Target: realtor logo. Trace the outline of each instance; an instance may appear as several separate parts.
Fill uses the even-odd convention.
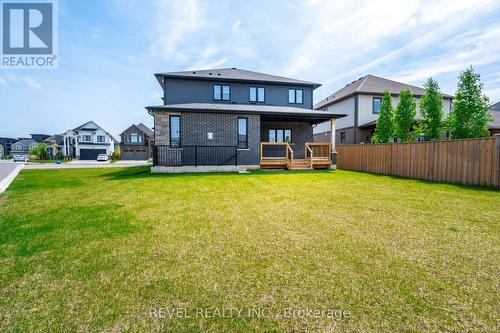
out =
[[[2,33],[2,51],[1,68],[6,69],[13,69],[22,68],[26,69],[47,68],[57,68],[57,18],[56,3],[50,0],[40,1],[8,1],[6,0],[1,3]]]

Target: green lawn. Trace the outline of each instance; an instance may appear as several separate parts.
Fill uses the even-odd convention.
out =
[[[500,191],[471,187],[464,187],[342,171],[191,175],[150,175],[147,168],[120,169],[24,170],[0,199],[0,331],[105,331],[109,332],[154,330],[177,331],[365,331],[495,331],[498,322],[500,268]],[[319,314],[299,312],[290,317],[290,309],[324,311]],[[169,311],[174,308],[180,309],[176,316]]]

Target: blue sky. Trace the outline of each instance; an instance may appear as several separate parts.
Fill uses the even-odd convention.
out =
[[[348,83],[366,74],[377,75],[421,86],[429,76],[436,77],[444,93],[455,93],[458,73],[472,63],[480,74],[485,86],[484,90],[492,102],[500,101],[500,1],[487,0],[469,1],[315,1],[243,1],[151,0],[79,1],[59,0],[59,68],[55,70],[0,70],[0,136],[26,136],[30,133],[59,133],[92,119],[116,136],[132,123],[143,122],[151,127],[152,119],[144,109],[145,105],[161,104],[160,87],[152,75],[156,72],[195,69],[235,67],[315,81],[324,85],[315,91],[315,103]]]

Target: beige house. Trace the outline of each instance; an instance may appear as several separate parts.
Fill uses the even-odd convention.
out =
[[[357,80],[352,82],[321,101],[314,106],[314,109],[337,114],[345,114],[348,116],[336,120],[335,144],[370,143],[375,130],[376,121],[379,116],[381,102],[384,90],[388,89],[392,95],[392,102],[394,107],[398,104],[400,90],[408,88],[416,99],[417,103],[417,115],[419,101],[426,91],[422,88],[372,75],[367,75]],[[318,124],[314,130],[314,141],[330,141],[330,123]],[[443,109],[445,114],[449,113],[452,107],[452,96],[443,93]]]

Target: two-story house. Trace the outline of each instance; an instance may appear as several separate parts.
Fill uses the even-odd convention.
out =
[[[11,156],[11,146],[19,140],[16,138],[0,137],[0,146],[4,147],[3,148],[3,155],[6,156]]]
[[[152,146],[154,142],[154,134],[153,130],[152,130],[142,123],[136,125],[134,124],[129,127],[124,131],[120,134],[121,140],[120,146],[121,156],[121,160],[147,160],[152,157]]]
[[[154,118],[155,143],[153,172],[172,171],[167,168],[187,166],[202,167],[197,170],[237,170],[262,167],[295,168],[330,167],[331,163],[331,146],[323,144],[313,145],[313,125],[326,121],[333,122],[344,115],[313,110],[313,91],[321,85],[316,83],[233,68],[201,70],[161,73],[154,74],[163,89],[163,105],[145,107]]]
[[[31,149],[37,146],[38,142],[30,138],[22,138],[17,141],[11,145],[11,152],[10,150],[11,155],[24,155],[28,156]]]
[[[399,101],[399,92],[403,89],[409,89],[416,100],[417,104],[417,111],[420,98],[425,94],[425,89],[407,84],[371,75],[366,75],[335,92],[315,105],[313,109],[336,113],[342,113],[348,116],[338,120],[336,124],[335,141],[337,144],[370,143],[375,130],[376,122],[379,116],[383,93],[386,89],[389,90],[392,96],[392,103],[395,108]],[[314,137],[315,141],[331,141],[331,130],[328,122],[317,126],[314,131]],[[449,113],[452,106],[452,96],[443,93],[443,110],[445,114]]]
[[[109,156],[113,153],[115,146],[115,138],[107,131],[92,121],[89,121],[82,125],[63,133],[62,149],[64,156],[84,160],[96,160],[99,154],[105,154]]]

